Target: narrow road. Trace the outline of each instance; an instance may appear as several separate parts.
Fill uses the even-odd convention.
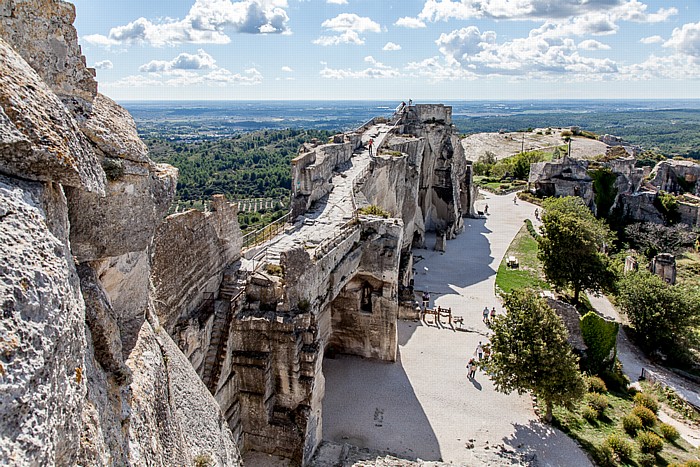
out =
[[[395,453],[406,458],[450,462],[460,465],[512,465],[512,460],[527,461],[535,456],[539,466],[591,466],[588,457],[574,442],[560,431],[539,422],[529,396],[506,395],[496,391],[487,375],[478,372],[474,380],[468,380],[465,366],[479,342],[487,342],[489,330],[482,321],[481,310],[486,306],[502,310],[494,292],[496,270],[510,243],[527,217],[534,219],[535,206],[521,201],[513,202],[514,195],[496,196],[488,194],[486,199],[477,203],[477,210],[488,202],[490,215],[485,219],[465,219],[465,231],[455,239],[447,242],[447,252],[433,251],[434,237],[427,238],[427,249],[413,250],[416,261],[415,289],[419,291],[430,290],[432,306],[450,307],[454,314],[463,317],[466,332],[435,324],[430,316],[427,322],[399,322],[399,360],[392,364],[350,357],[326,358],[323,370],[326,381],[326,393],[323,405],[323,436],[326,440]]]

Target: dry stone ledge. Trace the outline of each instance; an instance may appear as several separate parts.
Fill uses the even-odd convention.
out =
[[[31,151],[23,150],[26,144],[3,145],[0,162],[0,172],[34,180],[59,182],[64,185],[82,188],[100,195],[104,193],[105,175],[96,156],[87,139],[80,131],[76,123],[62,103],[36,73],[7,43],[0,39],[0,106],[7,117],[0,120],[4,129],[2,133],[9,133],[16,138],[19,132],[31,143]]]

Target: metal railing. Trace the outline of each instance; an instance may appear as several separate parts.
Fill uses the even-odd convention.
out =
[[[248,249],[266,242],[278,235],[285,227],[291,216],[291,211],[283,216],[275,220],[269,224],[253,232],[244,235],[243,240],[242,250]]]

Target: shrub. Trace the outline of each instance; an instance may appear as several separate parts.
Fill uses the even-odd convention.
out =
[[[637,406],[632,410],[632,414],[638,416],[645,427],[649,427],[653,426],[656,422],[656,415],[649,409],[645,407],[641,406]]]
[[[264,268],[267,273],[273,275],[281,277],[283,276],[283,270],[282,266],[274,264],[266,264]]]
[[[115,181],[123,177],[125,173],[124,164],[120,159],[105,157],[102,161],[102,166],[106,176],[107,180],[111,181]]]
[[[526,223],[526,227],[531,236],[535,239],[536,239],[540,236],[534,227],[531,220],[527,218],[524,222]]]
[[[642,467],[653,467],[657,465],[656,458],[653,454],[648,453],[644,453],[639,455],[637,459],[637,463]]]
[[[656,454],[662,451],[663,447],[663,440],[657,435],[649,431],[645,431],[638,434],[637,439],[640,449],[642,453],[647,453]]]
[[[663,423],[658,427],[663,437],[670,442],[672,442],[678,439],[680,435],[678,431],[674,426],[664,423]]]
[[[627,391],[627,388],[629,384],[629,380],[621,371],[621,369],[616,367],[614,370],[603,370],[599,375],[605,382],[608,389],[614,391],[623,392]]]
[[[588,406],[595,410],[599,415],[602,414],[609,404],[608,398],[605,395],[596,393],[590,393],[585,396],[585,398]]]
[[[593,392],[602,394],[607,392],[607,388],[604,381],[600,377],[594,376],[590,376],[587,378],[588,388],[589,392]]]
[[[690,460],[685,462],[684,467],[700,467],[700,461],[694,460]]]
[[[596,458],[598,465],[605,466],[613,466],[616,464],[615,459],[615,454],[612,448],[604,443],[599,446],[594,454]]]
[[[589,406],[585,406],[582,411],[582,417],[589,422],[592,422],[597,419],[599,415],[598,411],[593,408]]]
[[[212,467],[214,466],[214,462],[210,455],[203,453],[198,455],[193,459],[195,467]]]
[[[654,414],[658,413],[659,408],[659,404],[657,399],[653,396],[649,394],[640,392],[634,396],[634,402],[635,406],[645,407],[652,411]]]
[[[614,357],[617,336],[619,327],[618,323],[608,321],[597,315],[595,312],[591,311],[581,318],[580,326],[583,339],[587,346],[588,365],[591,372],[597,373],[607,367],[611,367],[610,363]]]
[[[604,444],[608,446],[621,460],[629,459],[632,454],[633,450],[633,445],[620,436],[615,434],[611,434],[605,441]]]
[[[628,414],[622,418],[622,425],[626,432],[633,436],[640,430],[642,429],[643,425],[642,420],[637,416],[633,414]]]
[[[390,217],[390,213],[378,206],[374,205],[370,205],[360,209],[359,213],[363,215],[371,215],[386,218]]]

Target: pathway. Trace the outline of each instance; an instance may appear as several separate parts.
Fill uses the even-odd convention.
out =
[[[353,185],[357,177],[361,175],[369,165],[370,161],[369,150],[363,149],[355,153],[345,167],[337,168],[332,178],[333,190],[324,198],[316,202],[304,216],[306,221],[296,227],[293,231],[277,236],[267,243],[267,255],[266,262],[279,265],[280,253],[291,249],[297,245],[304,245],[308,248],[312,249],[334,239],[341,233],[342,229],[352,218],[354,214],[354,208],[352,198]],[[379,147],[393,127],[387,124],[377,124],[367,129],[362,136],[362,141],[366,144],[369,139],[373,137],[375,149]]]
[[[327,440],[396,453],[407,458],[452,462],[459,465],[483,465],[484,454],[492,452],[494,465],[511,465],[508,459],[498,460],[504,451],[525,456],[536,454],[539,466],[591,465],[585,453],[566,435],[539,422],[533,411],[531,399],[517,394],[505,395],[497,392],[486,375],[479,373],[473,382],[467,379],[465,365],[479,341],[487,341],[488,330],[481,320],[483,306],[495,306],[502,312],[494,294],[495,273],[507,248],[527,217],[534,218],[534,206],[520,201],[514,206],[513,195],[501,196],[487,195],[490,215],[485,219],[465,219],[465,232],[447,243],[447,253],[442,253],[427,249],[415,250],[416,268],[415,287],[417,291],[430,290],[433,306],[451,307],[454,314],[464,316],[464,326],[471,332],[462,332],[423,323],[399,322],[399,356],[396,365],[346,356],[325,360],[326,394],[323,405],[323,437]],[[477,209],[481,210],[485,201],[479,201]]]

